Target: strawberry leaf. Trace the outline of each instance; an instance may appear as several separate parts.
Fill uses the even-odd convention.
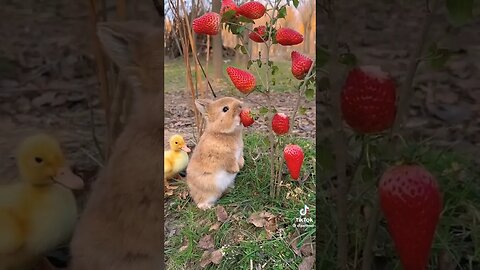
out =
[[[453,26],[459,26],[469,22],[473,19],[473,9],[474,1],[472,0],[448,0],[446,1],[446,5],[449,15],[449,19]]]
[[[317,50],[316,59],[317,65],[318,67],[322,67],[327,64],[330,55],[328,51],[325,47],[321,47]]]
[[[315,92],[314,88],[307,88],[305,92],[305,97],[308,99],[306,100],[312,101],[314,98]]]
[[[357,65],[357,59],[355,55],[351,53],[343,53],[345,54],[341,54],[339,58],[339,62],[346,65],[350,67],[353,67]]]
[[[251,61],[250,59],[247,64],[247,69],[251,69],[250,68],[253,63],[252,59]]]
[[[264,115],[268,113],[269,111],[270,110],[266,107],[261,107],[259,110],[259,114]]]
[[[254,20],[251,19],[243,16],[240,16],[238,20],[240,22],[248,23],[252,23],[255,24]]]
[[[298,8],[299,2],[299,0],[293,0],[293,5],[296,7],[294,8]]]
[[[279,70],[278,66],[272,66],[271,69],[271,74],[274,75],[279,71]]]
[[[226,22],[233,18],[236,12],[235,10],[229,10],[224,13],[223,14],[221,20],[222,22]]]
[[[285,5],[281,7],[278,11],[278,18],[285,18],[287,14],[287,10]]]
[[[305,115],[307,110],[308,109],[302,106],[299,108],[299,114],[301,115]]]

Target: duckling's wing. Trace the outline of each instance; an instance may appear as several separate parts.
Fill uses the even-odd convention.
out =
[[[24,242],[24,235],[22,234],[21,227],[23,226],[19,226],[18,221],[12,213],[4,209],[0,209],[0,255],[14,252],[19,249],[20,249]]]
[[[173,165],[172,158],[173,160],[172,152],[170,151],[164,151],[164,174],[170,173],[173,169]]]

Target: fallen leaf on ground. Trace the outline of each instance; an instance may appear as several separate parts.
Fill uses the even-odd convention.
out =
[[[310,257],[305,257],[302,262],[299,266],[298,270],[309,270],[313,269],[313,268],[315,261],[315,257],[313,256],[308,256]]]
[[[303,256],[310,256],[314,255],[315,247],[314,249],[314,244],[312,242],[310,237],[304,241],[302,247],[300,248],[300,252],[301,252]]]
[[[183,242],[183,245],[179,248],[179,252],[182,252],[188,248],[189,244],[188,240],[186,238]]]
[[[216,212],[217,220],[221,222],[224,222],[228,219],[228,215],[224,207],[222,206],[217,206],[216,208]]]
[[[209,265],[212,261],[211,260],[211,251],[204,251],[200,260],[200,265],[203,269],[204,268]]]
[[[213,237],[210,235],[206,235],[200,239],[198,245],[198,247],[205,250],[211,249],[215,248],[214,247]]]
[[[222,249],[220,249],[213,251],[211,254],[211,259],[212,263],[213,263],[218,265],[221,261],[223,257],[224,254],[223,253]]]
[[[289,235],[288,240],[289,238],[289,243],[294,252],[297,256],[301,256],[301,252],[298,248],[299,234],[296,230],[294,233]]]
[[[216,223],[212,225],[209,229],[209,231],[216,230],[218,230],[221,224],[220,222],[216,222]]]
[[[265,211],[260,211],[262,212],[256,212],[251,215],[248,219],[248,222],[251,223],[257,227],[264,227],[268,221],[275,218],[275,215]]]

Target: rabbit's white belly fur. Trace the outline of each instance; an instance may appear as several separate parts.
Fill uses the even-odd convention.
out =
[[[215,177],[216,181],[216,185],[218,189],[222,192],[226,190],[230,185],[232,185],[235,179],[236,175],[236,173],[232,174],[233,173],[229,173],[224,170],[220,170],[222,171],[217,172]]]

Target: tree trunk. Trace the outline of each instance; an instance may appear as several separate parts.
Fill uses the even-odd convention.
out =
[[[223,76],[223,61],[222,52],[223,54],[222,41],[221,34],[219,33],[218,35],[212,36],[212,47],[213,51],[212,64],[214,68],[214,78],[217,79],[221,79]],[[220,12],[221,4],[221,0],[213,0],[212,7],[212,11],[215,12],[219,13]]]

